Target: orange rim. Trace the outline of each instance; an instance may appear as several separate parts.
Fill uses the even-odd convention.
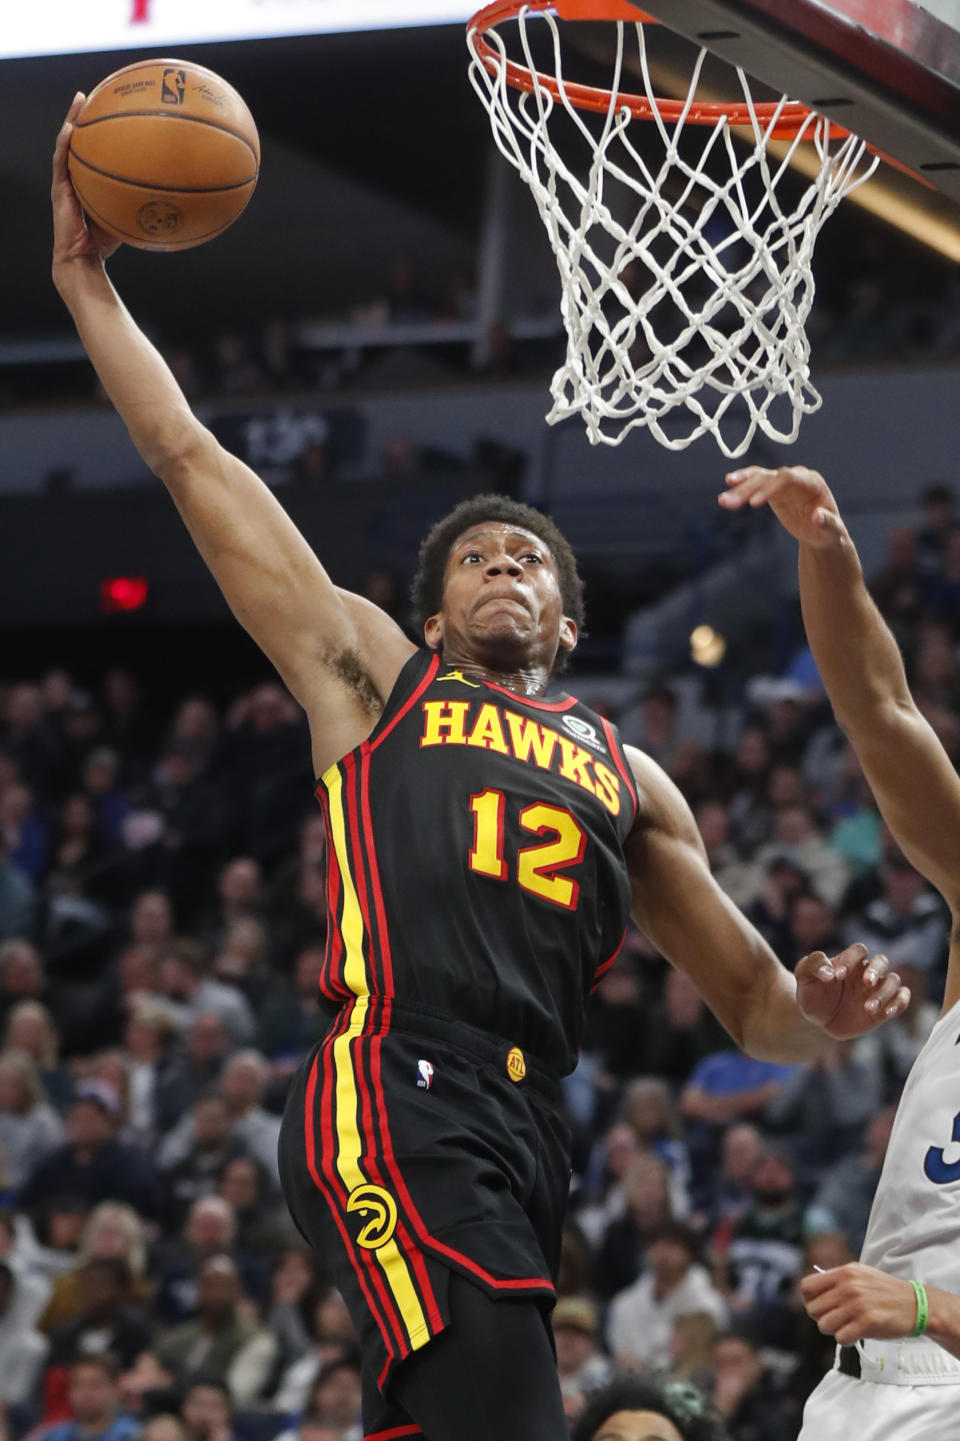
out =
[[[562,85],[550,74],[529,70],[508,58],[505,62],[485,37],[503,21],[518,19],[522,10],[537,13],[552,11],[562,20],[625,21],[650,24],[659,23],[622,0],[494,0],[474,16],[468,26],[468,43],[475,57],[492,76],[503,72],[509,87],[529,94],[544,91],[561,103],[564,97],[578,109],[607,114],[613,97],[612,91],[567,81]],[[617,109],[628,109],[636,119],[650,120],[659,117],[670,124],[681,119],[690,124],[715,126],[724,119],[729,126],[752,126],[755,116],[770,138],[789,140],[813,131],[815,112],[800,102],[756,102],[752,108],[744,102],[688,102],[617,91],[615,102]],[[831,132],[839,138],[850,134],[844,128],[831,122]]]

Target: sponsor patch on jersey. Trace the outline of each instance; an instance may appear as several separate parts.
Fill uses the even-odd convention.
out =
[[[425,1059],[420,1059],[417,1064],[418,1076],[416,1084],[418,1088],[430,1090],[433,1084],[434,1070],[433,1064]]]
[[[523,1080],[526,1074],[526,1064],[523,1052],[515,1046],[510,1049],[506,1058],[506,1068],[509,1078],[514,1082],[519,1082]]]
[[[561,722],[565,730],[579,742],[597,751],[604,753],[608,750],[605,742],[598,736],[596,728],[591,724],[575,716],[563,715]]]

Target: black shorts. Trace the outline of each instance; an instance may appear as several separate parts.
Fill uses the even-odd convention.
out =
[[[285,1198],[297,1226],[319,1253],[341,1291],[358,1330],[366,1366],[385,1395],[395,1366],[442,1331],[449,1320],[448,1291],[450,1270],[460,1272],[499,1299],[533,1298],[548,1311],[553,1304],[569,1181],[569,1139],[558,1080],[512,1045],[446,1016],[376,998],[360,998],[345,1007],[297,1075],[287,1103],[280,1140],[280,1170]]]

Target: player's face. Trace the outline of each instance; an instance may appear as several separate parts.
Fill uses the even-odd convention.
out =
[[[620,1411],[607,1419],[593,1436],[592,1441],[684,1441],[680,1433],[672,1422],[653,1411]]]
[[[539,663],[551,669],[559,648],[572,649],[576,642],[576,625],[564,616],[558,573],[551,551],[531,532],[507,523],[490,521],[469,528],[452,546],[446,566],[442,610],[428,620],[424,635],[430,647],[442,650],[446,661],[474,661],[507,669]]]

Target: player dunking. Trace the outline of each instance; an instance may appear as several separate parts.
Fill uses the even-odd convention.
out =
[[[814,1391],[805,1409],[801,1441],[885,1441],[948,1441],[960,1432],[960,991],[960,780],[934,733],[911,699],[898,646],[865,588],[858,557],[826,482],[818,473],[799,467],[774,471],[751,468],[732,473],[720,501],[728,510],[767,503],[799,545],[800,596],[808,640],[834,711],[855,750],[890,831],[912,863],[942,893],[954,916],[944,1006],[906,1081],[869,1220],[861,1261],[805,1278],[801,1285],[808,1313],[840,1343],[836,1367]]]
[[[569,1174],[568,1137],[558,1104],[558,1079],[575,1065],[587,992],[618,949],[629,910],[663,953],[689,972],[735,1040],[756,1056],[788,1061],[815,1054],[824,1034],[857,1035],[904,1008],[908,998],[884,960],[853,946],[832,964],[822,955],[807,957],[793,978],[714,883],[688,806],[656,764],[621,745],[614,729],[569,696],[544,694],[556,661],[575,647],[582,594],[572,553],[557,529],[536,511],[496,496],[468,503],[434,529],[424,546],[416,592],[425,645],[417,647],[374,605],[337,588],[266,486],[196,421],[166,366],[124,310],[103,269],[112,245],[82,218],[64,167],[74,107],[58,141],[54,164],[54,277],[95,368],[146,462],[164,482],[234,612],[268,656],[307,713],[329,843],[330,940],[321,984],[332,1027],[294,1084],[281,1138],[281,1168],[291,1213],[334,1271],[361,1334],[366,1371],[364,1426],[367,1441],[421,1436],[437,1441],[555,1441],[567,1434],[548,1330]]]

